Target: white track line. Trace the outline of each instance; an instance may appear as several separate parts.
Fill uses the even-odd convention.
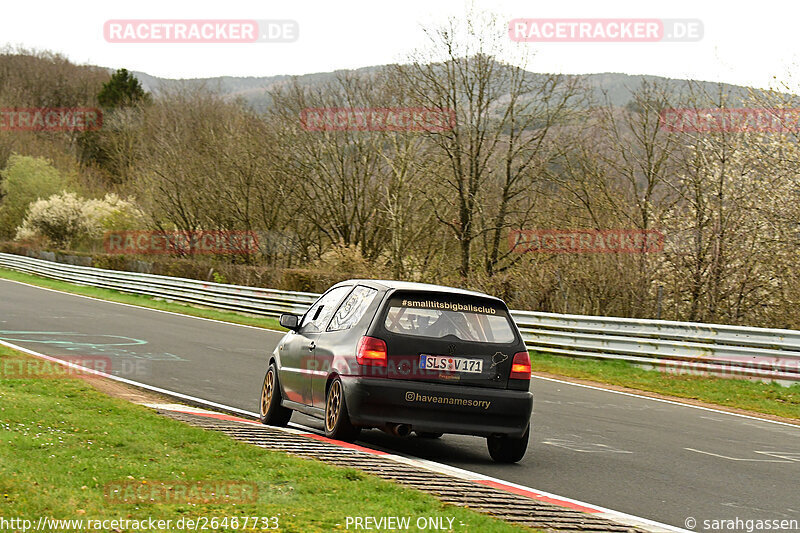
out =
[[[505,481],[478,473],[426,460],[384,452],[379,450],[371,450],[384,457],[397,462],[411,465],[476,482],[487,481],[492,482],[496,488],[507,488],[516,493],[529,493],[530,498],[563,501],[566,507],[577,506],[591,509],[593,514],[613,521],[638,527],[655,532],[687,532],[685,530],[643,518],[546,492]],[[0,345],[86,373],[92,374],[162,394],[219,409],[253,417],[259,417],[256,413],[153,386],[94,370],[13,344],[0,339]],[[177,410],[173,404],[156,404],[160,408],[182,411],[201,415],[203,410],[179,405]],[[288,428],[277,428],[297,435],[299,430]],[[369,453],[369,448],[358,445]],[[317,433],[311,427],[307,430]]]
[[[379,451],[386,453],[382,457],[404,464],[421,468],[460,479],[474,482],[489,481],[504,487],[517,489],[517,493],[528,493],[528,498],[554,500],[572,504],[573,506],[593,509],[593,515],[605,518],[612,521],[625,524],[655,532],[687,532],[687,530],[654,521],[563,496],[507,481],[453,466],[394,452],[387,452],[383,449]],[[319,430],[296,423],[290,423],[295,427],[319,434]],[[551,501],[555,505],[559,505]]]
[[[352,445],[326,438],[326,442],[351,448],[355,447],[366,453],[371,453],[398,463],[416,467],[524,496],[558,506],[580,511],[615,522],[654,532],[672,532],[693,533],[687,530],[581,501],[510,482],[475,472],[415,457],[386,451],[382,449],[375,449],[359,444]],[[272,429],[305,436],[314,435],[323,436],[319,430],[296,423],[291,423],[292,428],[272,427]],[[179,405],[171,409],[169,405],[158,404],[147,405],[154,408],[213,417],[216,413],[194,409],[186,409]],[[240,419],[244,422],[250,421]]]

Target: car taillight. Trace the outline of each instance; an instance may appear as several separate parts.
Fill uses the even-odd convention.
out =
[[[363,336],[359,341],[356,358],[358,363],[362,365],[381,366],[387,366],[387,360],[388,356],[386,343],[382,340],[377,338],[367,336]]]
[[[531,365],[529,353],[526,351],[516,353],[514,356],[511,368],[510,379],[519,379],[530,380],[531,376]]]

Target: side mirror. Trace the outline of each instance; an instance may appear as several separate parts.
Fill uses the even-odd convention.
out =
[[[280,325],[285,328],[291,330],[297,330],[299,326],[300,318],[298,315],[290,314],[281,314],[280,319]]]

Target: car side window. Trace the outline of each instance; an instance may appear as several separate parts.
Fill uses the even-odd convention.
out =
[[[339,331],[349,329],[361,319],[379,291],[375,289],[358,285],[347,298],[340,305],[326,331]]]
[[[342,286],[333,289],[324,294],[309,310],[304,317],[301,329],[302,333],[313,333],[323,331],[328,321],[336,309],[337,305],[352,288],[352,286]]]

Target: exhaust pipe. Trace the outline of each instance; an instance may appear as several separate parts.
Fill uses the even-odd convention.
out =
[[[382,429],[386,432],[392,435],[403,438],[408,437],[412,431],[410,426],[406,424],[388,424]]]

